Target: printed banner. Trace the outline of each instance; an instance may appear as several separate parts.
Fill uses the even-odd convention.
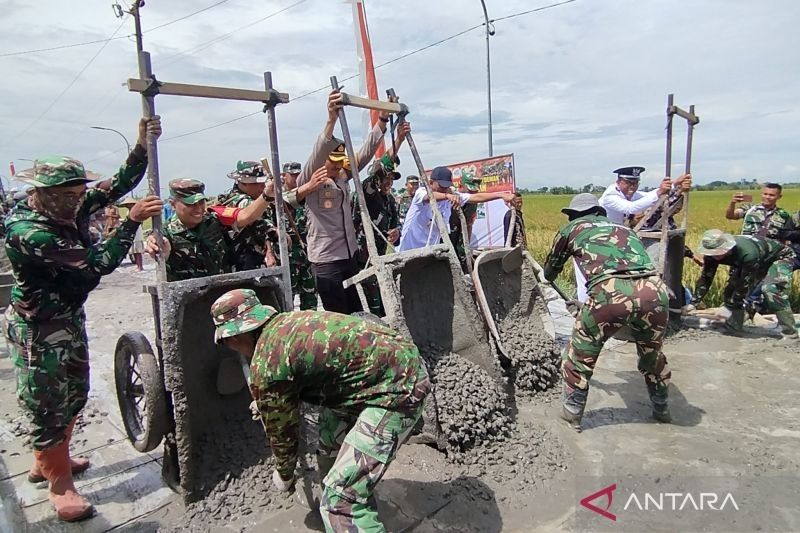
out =
[[[481,185],[480,192],[494,192],[515,191],[514,169],[514,154],[507,154],[489,158],[447,165],[453,174],[454,188],[458,190],[463,175],[470,175],[481,179]],[[484,204],[479,204],[477,212],[477,218],[473,226],[471,247],[504,246],[504,217],[508,209],[503,200],[495,200]]]

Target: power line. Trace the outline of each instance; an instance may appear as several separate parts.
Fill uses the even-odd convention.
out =
[[[69,83],[50,103],[45,110],[30,123],[19,133],[14,138],[18,139],[26,133],[44,117],[79,79],[82,75],[94,61],[103,51],[126,22],[125,18],[111,35],[111,36],[104,41],[102,46],[98,50],[84,66],[73,78]]]
[[[28,54],[52,51],[84,46],[106,42],[110,40],[116,40],[123,39],[133,36],[131,35],[118,36],[111,39],[103,39],[83,42],[44,48],[35,49],[4,53],[0,54],[0,57],[6,57],[24,55]]]
[[[8,57],[60,50],[102,43],[112,40],[128,39],[135,36],[133,33],[120,36],[116,36],[110,39],[103,39],[81,42],[36,49],[25,50],[12,52],[0,53],[0,57]],[[229,1],[230,0],[220,0],[214,4],[183,16],[146,30],[142,33],[148,33],[171,25],[187,19],[216,7]]]
[[[449,36],[374,66],[375,70],[383,67],[442,44],[484,26],[486,23],[480,23]],[[164,142],[190,136],[223,126],[260,114],[260,110],[236,117],[232,119],[163,139],[160,142]],[[490,23],[509,19],[546,10],[577,1],[575,0],[566,0],[561,2],[537,8],[516,13],[490,20]],[[293,102],[331,88],[329,84],[296,96],[290,100]],[[344,82],[356,78],[359,74],[355,74],[338,80]],[[86,162],[102,159],[122,150],[118,150]],[[301,0],[283,9],[289,9],[305,1]],[[240,28],[231,33],[241,30]],[[251,22],[248,26],[255,24]]]
[[[261,18],[239,27],[227,33],[226,33],[188,49],[179,52],[166,58],[163,63],[159,63],[159,67],[163,67],[172,64],[182,59],[182,56],[195,53],[205,49],[217,43],[225,40],[237,33],[243,30],[258,24],[293,8],[307,1],[308,0],[298,0],[292,4]]]
[[[173,24],[192,17],[196,15],[204,12],[214,8],[229,1],[230,0],[221,0],[213,4],[206,7],[173,20],[146,30],[141,33],[147,33],[169,26]]]
[[[513,14],[493,19],[489,22],[495,22],[509,19],[524,15],[533,13],[545,10],[563,5],[573,2],[577,0],[566,0],[561,2],[525,11],[520,12]]]

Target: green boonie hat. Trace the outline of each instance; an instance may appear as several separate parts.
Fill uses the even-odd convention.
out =
[[[211,313],[215,326],[215,342],[220,343],[222,339],[238,335],[255,329],[264,324],[278,312],[275,308],[261,303],[253,289],[234,289],[220,296],[211,306]]]
[[[201,201],[208,200],[204,193],[205,185],[200,181],[188,178],[179,178],[169,181],[170,197],[177,200],[187,205],[194,205]]]
[[[226,175],[231,179],[233,179],[239,183],[265,183],[268,179],[263,166],[258,161],[238,161],[237,166],[235,170]]]
[[[34,187],[51,187],[70,184],[75,185],[99,180],[102,176],[93,172],[87,172],[80,161],[66,156],[50,155],[36,159],[32,168],[20,171],[14,177]]]
[[[725,254],[737,245],[733,236],[718,229],[706,230],[701,238],[701,242],[697,250],[700,255],[709,256],[720,256]]]
[[[377,160],[372,164],[368,173],[371,177],[377,175],[390,177],[396,181],[402,177],[400,173],[395,170],[395,165],[399,163],[399,158],[392,159],[388,154],[384,154],[381,158]]]

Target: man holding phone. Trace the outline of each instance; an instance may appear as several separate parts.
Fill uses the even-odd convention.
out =
[[[730,220],[743,219],[742,235],[748,235],[767,238],[784,242],[780,234],[795,229],[795,222],[789,212],[776,204],[782,198],[782,185],[768,182],[763,185],[760,205],[751,205],[752,195],[737,192],[733,196],[726,210],[725,217]],[[789,288],[796,262],[794,257],[787,257],[772,264],[767,275],[763,280],[761,286],[765,310],[775,313],[784,336],[797,337],[797,330],[788,297]],[[747,305],[752,307],[758,298],[758,288],[747,299]],[[796,255],[800,251],[797,245],[792,245]]]

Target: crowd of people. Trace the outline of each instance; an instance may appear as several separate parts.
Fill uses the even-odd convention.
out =
[[[75,521],[93,515],[93,506],[76,491],[72,475],[89,467],[86,458],[70,457],[69,445],[75,423],[89,396],[89,358],[83,306],[90,292],[130,254],[140,270],[142,252],[163,258],[168,282],[279,265],[278,240],[286,235],[292,291],[301,309],[281,312],[260,302],[253,291],[238,289],[221,296],[210,309],[215,326],[214,341],[242,354],[251,364],[251,392],[262,416],[276,461],[273,483],[279,490],[291,490],[297,459],[300,401],[321,405],[319,463],[324,490],[320,511],[328,531],[381,528],[371,493],[416,422],[432,385],[417,347],[390,328],[352,314],[364,310],[354,287],[344,288],[343,281],[357,274],[369,261],[366,232],[374,230],[378,255],[435,245],[449,238],[463,262],[479,203],[501,199],[510,207],[503,222],[506,245],[527,246],[520,194],[481,192],[480,176],[463,172],[457,192],[448,167],[434,167],[429,177],[409,175],[399,198],[391,190],[400,178],[398,151],[412,127],[403,121],[388,152],[372,161],[390,122],[383,112],[351,162],[342,141],[333,135],[343,97],[332,91],[327,101],[327,118],[305,164],[290,161],[281,165],[281,191],[265,162],[242,160],[229,174],[231,190],[209,199],[203,182],[190,177],[170,180],[168,205],[159,198],[125,199],[142,179],[147,165],[146,139],[161,136],[161,118],[140,119],[138,141],[115,176],[94,187],[87,186],[94,178],[77,159],[59,156],[42,157],[18,177],[30,186],[29,194],[5,217],[6,249],[15,279],[4,327],[18,381],[17,396],[31,419],[34,462],[28,479],[49,481],[49,496],[60,520]],[[639,192],[643,167],[624,167],[600,198],[579,193],[562,211],[569,219],[559,231],[544,264],[544,277],[552,282],[571,259],[574,263],[578,288],[577,320],[563,359],[562,418],[579,431],[595,364],[606,340],[625,328],[638,347],[638,369],[643,374],[656,421],[669,422],[668,385],[671,374],[661,347],[668,320],[669,294],[660,274],[660,240],[651,235],[666,223],[671,229],[692,183],[691,174],[664,180],[651,192]],[[748,311],[765,310],[775,313],[786,338],[798,337],[788,299],[788,285],[799,262],[791,243],[800,243],[797,220],[777,205],[782,193],[778,184],[765,184],[760,205],[751,205],[743,194],[735,194],[724,216],[744,221],[742,235],[732,236],[715,229],[706,232],[696,253],[686,254],[704,268],[693,294],[698,302],[706,295],[720,263],[731,267],[725,292],[726,326],[740,332]],[[152,235],[142,238],[142,222],[161,215],[168,207],[161,243]],[[367,287],[370,312],[382,313],[379,290]],[[361,187],[369,216],[363,218],[352,187]],[[449,237],[442,236],[430,198],[436,202]],[[276,217],[274,198],[281,194],[286,212]],[[368,169],[361,183],[352,184],[353,169]]]

